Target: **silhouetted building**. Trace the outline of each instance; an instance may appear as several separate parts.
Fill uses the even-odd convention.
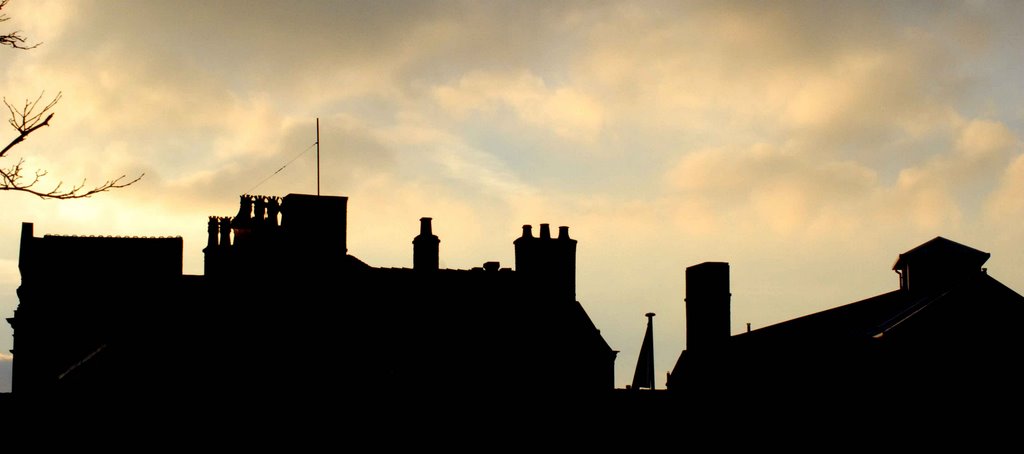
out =
[[[529,225],[515,242],[517,269],[502,268],[496,261],[468,270],[439,269],[439,239],[432,231],[431,218],[420,218],[420,232],[413,240],[413,268],[376,268],[346,253],[347,198],[290,194],[284,198],[242,195],[235,217],[209,217],[204,276],[183,276],[181,238],[133,238],[33,237],[32,224],[25,224],[22,238],[20,304],[10,324],[15,327],[14,394],[27,396],[96,395],[123,397],[136,393],[165,396],[170,400],[200,396],[289,406],[313,398],[353,404],[394,405],[423,400],[468,403],[507,401],[523,397],[584,396],[612,390],[615,355],[575,298],[575,243],[564,226],[553,239],[543,223],[541,238],[532,238]],[[55,273],[64,264],[83,265],[82,271]]]
[[[865,300],[733,336],[728,335],[729,292],[727,264],[704,263],[687,269],[687,349],[681,354],[667,383],[670,390],[686,397],[691,409],[712,408],[780,408],[814,410],[801,416],[843,413],[848,417],[870,412],[873,419],[882,414],[920,415],[935,411],[945,415],[961,409],[1021,403],[1023,374],[1018,364],[1024,343],[1018,327],[1024,316],[1024,297],[993,279],[982,266],[990,254],[938,237],[900,255],[893,268],[900,276],[900,289]]]
[[[20,303],[13,318],[8,319],[15,333],[15,357],[12,387],[14,392],[28,394],[51,393],[57,390],[108,392],[114,389],[129,388],[136,376],[150,373],[155,365],[151,352],[160,351],[149,344],[170,341],[158,337],[153,330],[170,323],[177,309],[178,295],[183,289],[181,238],[146,238],[47,236],[35,238],[32,223],[23,223],[19,263],[22,280],[18,293]]]

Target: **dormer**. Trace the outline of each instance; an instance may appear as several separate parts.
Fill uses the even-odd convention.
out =
[[[982,272],[982,265],[990,258],[989,254],[941,237],[937,237],[900,255],[892,268],[900,277],[900,290],[928,293],[947,289],[957,282]]]

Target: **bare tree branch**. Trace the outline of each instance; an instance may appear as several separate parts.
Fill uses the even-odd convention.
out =
[[[125,188],[142,178],[144,173],[126,181],[126,175],[104,181],[96,187],[86,189],[85,180],[69,189],[59,180],[50,191],[37,189],[37,185],[47,172],[41,169],[37,170],[32,177],[25,177],[25,159],[21,158],[11,167],[0,168],[0,191],[18,191],[31,194],[43,199],[79,199],[103,192]],[[0,152],[0,158],[4,158],[17,145],[42,126],[49,126],[53,115],[53,108],[63,93],[59,92],[41,109],[39,104],[46,92],[41,92],[36,100],[26,99],[24,107],[16,108],[4,97],[3,102],[11,119],[7,121],[18,133]],[[41,43],[27,45],[25,37],[18,32],[0,35],[0,46],[10,46],[16,49],[33,49]],[[11,18],[5,14],[0,12],[0,24]],[[0,0],[0,11],[5,7],[10,0]]]
[[[22,157],[12,166],[0,169],[0,190],[22,191],[46,199],[67,199],[84,198],[105,191],[127,187],[139,181],[144,174],[128,181],[125,175],[106,181],[96,187],[86,188],[86,179],[80,184],[67,188],[61,180],[50,190],[38,189],[41,179],[47,175],[47,171],[41,169],[35,171],[32,177],[25,177],[25,161]],[[61,91],[51,100],[40,108],[40,102],[44,99],[45,91],[34,100],[27,99],[22,107],[15,107],[3,97],[3,102],[10,114],[9,123],[19,134],[0,150],[0,158],[4,157],[18,144],[22,142],[33,132],[49,124],[54,115],[52,110],[62,97]],[[40,44],[27,46],[25,38],[17,32],[0,35],[0,45],[8,45],[17,49],[32,49]],[[9,0],[0,0],[0,11],[8,4]],[[9,17],[0,12],[0,22],[8,21]]]
[[[86,181],[66,189],[61,180],[51,190],[39,190],[35,187],[48,172],[38,169],[30,180],[23,175],[25,160],[20,158],[17,163],[7,168],[0,168],[0,190],[22,191],[46,199],[67,199],[84,198],[105,191],[127,187],[140,180],[144,174],[127,181],[125,175],[106,181],[99,185],[91,188],[86,188]],[[54,115],[51,111],[63,94],[59,93],[40,110],[36,110],[43,98],[43,93],[35,100],[26,100],[22,108],[13,107],[4,97],[3,101],[11,116],[8,122],[19,134],[6,146],[0,152],[0,158],[4,157],[14,146],[23,141],[28,135],[44,126],[48,126]]]
[[[40,45],[42,43],[37,43],[33,45],[26,45],[26,38],[20,35],[21,31],[16,31],[9,33],[0,35],[0,45],[4,45],[11,46],[12,48],[25,50],[32,49]],[[9,20],[9,17],[5,14],[0,14],[0,23]],[[2,10],[10,0],[0,0],[0,10]]]
[[[20,182],[21,175],[13,175],[13,180],[17,183],[11,183],[11,179],[7,173],[10,169],[4,169],[0,184],[0,190],[15,190],[32,194],[44,199],[56,199],[60,200],[69,199],[86,198],[98,193],[129,186],[140,180],[145,174],[140,175],[129,181],[124,181],[127,175],[122,175],[115,179],[107,181],[100,185],[87,189],[85,187],[86,179],[80,184],[68,189],[62,190],[63,182],[59,182],[54,188],[48,191],[42,190],[36,190],[32,188],[47,173],[43,171],[37,171],[32,181],[26,184]]]
[[[62,94],[60,91],[41,111],[34,113],[33,112],[45,93],[44,91],[35,101],[26,100],[24,109],[19,110],[15,108],[3,97],[3,102],[9,110],[11,116],[9,123],[20,134],[0,151],[0,157],[2,157],[15,145],[25,140],[27,136],[36,130],[44,126],[48,126],[50,119],[54,116],[51,111],[44,120],[40,121],[43,115],[50,111],[55,104],[60,100]]]

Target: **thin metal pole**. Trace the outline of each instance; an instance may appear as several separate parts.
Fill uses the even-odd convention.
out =
[[[317,116],[316,123],[316,134],[317,156],[317,195],[320,196],[320,151],[319,128],[319,119]]]

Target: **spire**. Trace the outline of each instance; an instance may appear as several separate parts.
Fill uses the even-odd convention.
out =
[[[633,389],[647,388],[648,389],[655,389],[654,376],[654,357],[653,334],[653,321],[654,313],[649,313],[645,314],[648,319],[647,327],[640,352],[632,384]]]

